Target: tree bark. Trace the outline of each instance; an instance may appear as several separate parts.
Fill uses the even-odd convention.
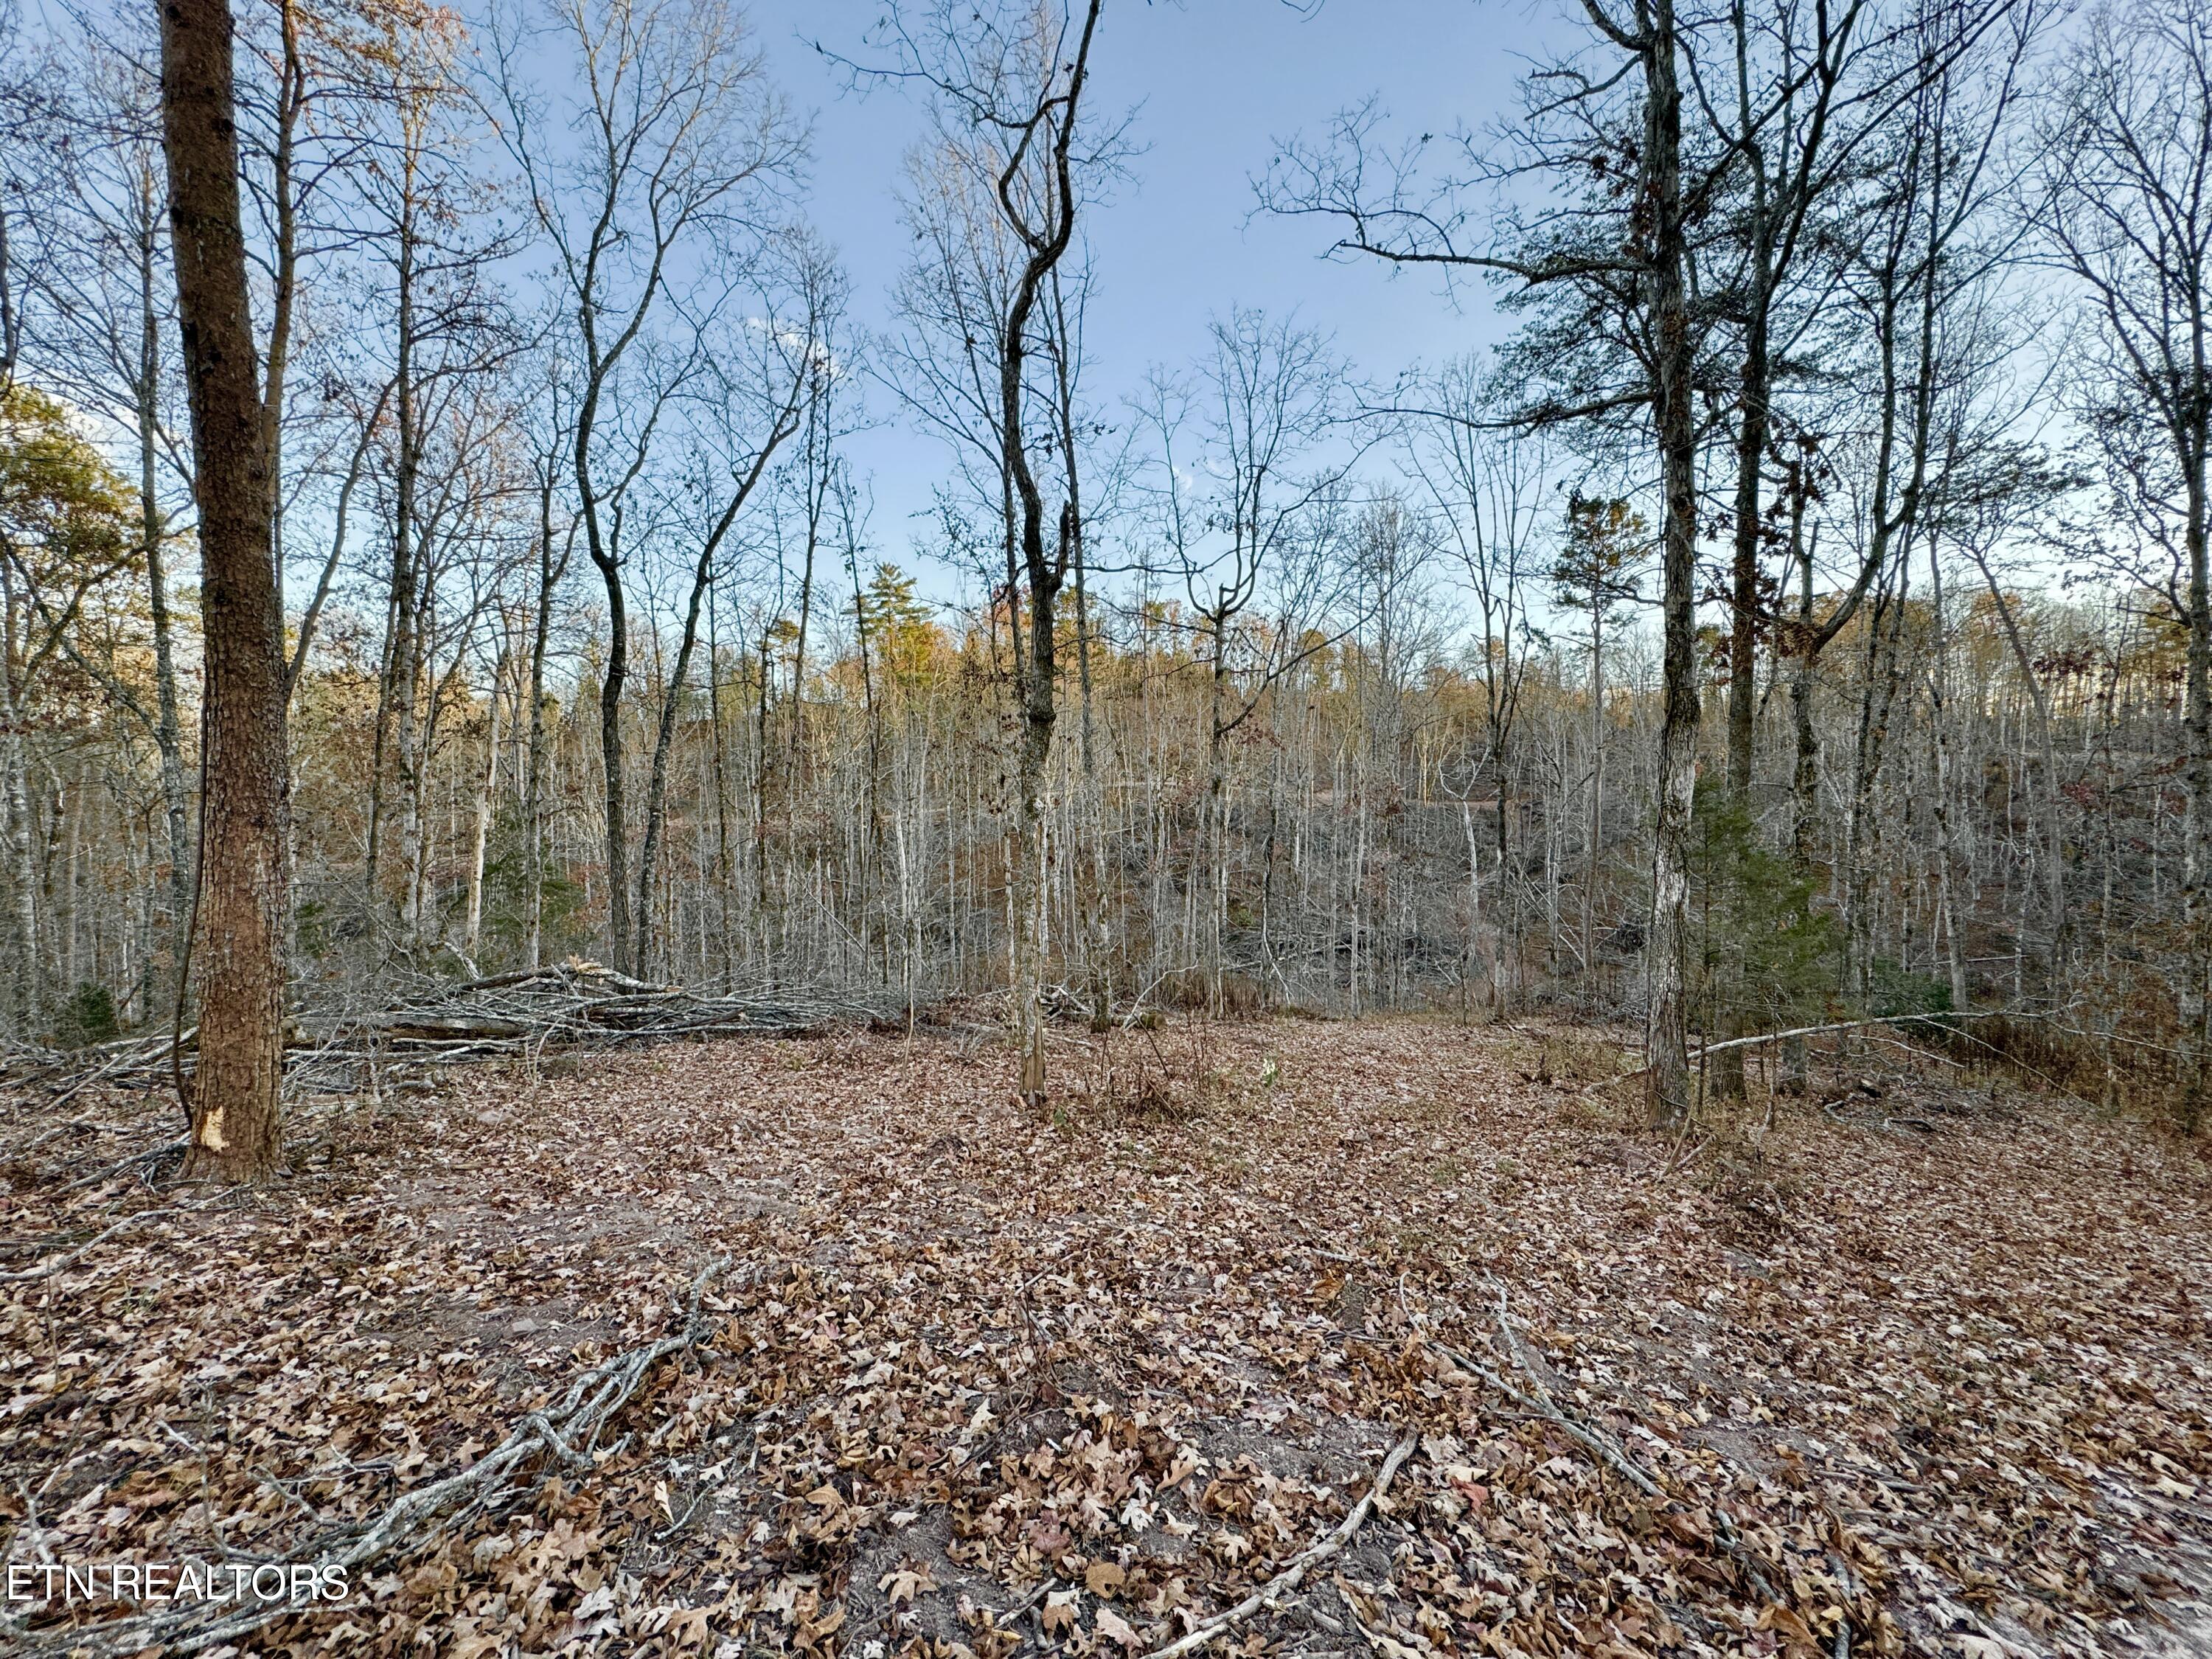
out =
[[[1656,343],[1656,417],[1662,471],[1663,681],[1653,878],[1653,925],[1649,939],[1648,1109],[1653,1127],[1668,1130],[1686,1121],[1692,1104],[1686,1002],[1689,938],[1688,858],[1700,714],[1694,661],[1696,489],[1692,341],[1685,286],[1686,246],[1680,175],[1680,108],[1674,0],[1655,0],[1643,46],[1647,85],[1645,199],[1642,208],[1650,243],[1652,320]]]
[[[1001,347],[1000,396],[1005,471],[1018,504],[1019,545],[1030,592],[1030,650],[1018,678],[1021,725],[1017,744],[1017,787],[1020,844],[1014,894],[1012,985],[1020,1063],[1019,1096],[1032,1110],[1042,1111],[1047,1100],[1042,1005],[1048,894],[1046,776],[1055,722],[1056,601],[1077,536],[1072,501],[1061,513],[1057,547],[1048,553],[1044,540],[1042,497],[1026,452],[1024,408],[1028,328],[1042,289],[1071,243],[1076,216],[1071,153],[1090,52],[1103,0],[1090,0],[1063,100],[1050,92],[1057,64],[1048,64],[1040,111],[1053,134],[1051,198],[1048,222],[1042,229],[1028,226],[1015,204],[1014,181],[1028,143],[1017,152],[1000,183],[1000,204],[1030,250],[1011,299]]]
[[[233,74],[233,21],[228,0],[165,0],[161,14],[162,112],[185,368],[193,428],[195,487],[201,541],[206,674],[203,743],[206,775],[201,897],[194,945],[200,1007],[198,1059],[191,1091],[187,1176],[249,1181],[270,1174],[277,1161],[286,970],[283,953],[288,787],[285,675],[280,594],[271,548],[273,485],[258,389],[240,212]]]

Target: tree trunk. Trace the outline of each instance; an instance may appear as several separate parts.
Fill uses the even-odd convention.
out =
[[[2185,710],[2187,803],[2184,853],[2184,931],[2186,955],[2179,1000],[2184,1026],[2183,1127],[2192,1134],[2201,1126],[2212,1085],[2212,908],[2207,882],[2212,879],[2212,574],[2208,574],[2207,461],[2200,424],[2195,453],[2187,457],[2185,550],[2189,565]]]
[[[1663,683],[1653,880],[1653,925],[1649,940],[1648,1109],[1654,1127],[1671,1129],[1686,1121],[1691,1107],[1686,997],[1689,939],[1688,858],[1699,719],[1695,659],[1696,444],[1692,383],[1692,354],[1685,283],[1686,252],[1680,178],[1680,112],[1673,0],[1656,0],[1643,50],[1647,79],[1645,210],[1650,228],[1653,325],[1657,344],[1656,415],[1663,483]]]
[[[140,530],[155,658],[156,708],[155,730],[169,856],[167,917],[173,963],[181,971],[184,947],[183,934],[191,904],[189,801],[183,763],[172,626],[166,580],[163,517],[156,494],[159,423],[159,313],[155,306],[157,205],[149,199],[143,204],[139,248],[141,337],[136,393],[139,433]],[[155,184],[149,178],[143,186],[150,196]]]
[[[529,703],[523,812],[526,890],[526,966],[536,969],[542,963],[545,817],[544,792],[548,739],[544,713],[552,596],[561,570],[553,558],[552,501],[552,464],[550,459],[540,481],[538,586],[533,617],[528,677]]]
[[[760,481],[777,449],[792,431],[805,376],[794,377],[790,402],[787,404],[702,544],[694,569],[679,648],[662,699],[649,776],[645,830],[639,863],[635,972],[650,974],[653,946],[652,890],[659,850],[664,832],[665,781],[677,719],[697,638],[702,605],[710,589],[714,558]],[[803,601],[797,649],[803,665],[806,605],[811,600],[818,510],[810,507],[806,577],[808,599]],[[819,407],[810,404],[810,413],[820,419]]]
[[[1770,424],[1765,213],[1763,191],[1755,227],[1753,282],[1743,350],[1732,569],[1726,782],[1729,795],[1748,826],[1755,752],[1756,668],[1756,617],[1759,613],[1760,482]],[[1741,1035],[1742,953],[1740,940],[1723,944],[1714,1005],[1719,1033],[1723,1038]],[[1709,1077],[1717,1097],[1741,1100],[1746,1093],[1745,1051],[1726,1049],[1711,1056]]]
[[[1958,804],[1954,798],[1958,772],[1950,710],[1948,625],[1945,613],[1941,562],[1932,539],[1929,550],[1932,619],[1936,631],[1934,660],[1928,677],[1930,698],[1930,726],[1935,775],[1931,809],[1937,836],[1939,915],[1946,941],[1946,959],[1952,1009],[1966,1011],[1969,1000],[1963,925],[1971,875],[1960,851]]]
[[[638,868],[634,971],[647,977],[652,975],[656,945],[653,927],[653,884],[665,827],[666,771],[690,660],[695,650],[702,599],[708,589],[713,551],[720,538],[719,532],[699,558],[678,650],[662,701],[649,774],[645,824]]]
[[[605,878],[610,908],[608,934],[616,969],[630,972],[631,923],[627,856],[625,769],[621,732],[621,702],[629,672],[626,609],[617,561],[601,551],[595,536],[591,555],[602,577],[609,609],[609,651],[599,696],[600,745],[604,775]]]
[[[1042,289],[1071,243],[1076,216],[1071,153],[1088,59],[1103,0],[1090,0],[1064,99],[1050,97],[1050,67],[1039,118],[1049,119],[1053,142],[1048,228],[1040,232],[1018,222],[1011,180],[1021,162],[1018,150],[998,192],[1002,204],[1029,246],[1030,254],[1014,286],[1001,343],[999,415],[1004,476],[1018,505],[1019,544],[1030,597],[1030,651],[1017,672],[1021,725],[1017,744],[1017,787],[1020,847],[1013,894],[1012,982],[1019,1060],[1019,1097],[1035,1112],[1046,1103],[1046,1069],[1042,1002],[1048,881],[1045,784],[1055,721],[1056,600],[1078,533],[1073,500],[1062,507],[1057,549],[1048,553],[1043,538],[1043,501],[1027,455],[1024,409],[1028,331]]]
[[[38,886],[33,848],[33,823],[27,783],[28,755],[22,698],[15,680],[15,665],[19,658],[13,558],[0,558],[0,623],[4,623],[4,635],[0,635],[0,817],[4,817],[9,872],[15,903],[14,929],[21,971],[14,977],[13,1010],[17,1034],[27,1040],[35,1037],[43,1005],[43,957],[38,937]]]
[[[286,968],[283,958],[287,797],[285,670],[280,596],[271,546],[272,478],[262,420],[240,216],[233,82],[233,21],[228,0],[167,0],[161,11],[162,111],[185,368],[191,415],[202,564],[206,675],[203,745],[206,777],[201,901],[194,945],[200,1005],[198,1059],[191,1091],[188,1176],[253,1180],[273,1170],[278,1152]]]
[[[404,884],[401,921],[401,939],[409,949],[420,945],[422,931],[420,872],[424,854],[422,800],[422,781],[416,705],[422,648],[418,612],[426,610],[422,550],[416,539],[416,489],[421,444],[414,374],[414,254],[411,173],[414,155],[411,149],[401,160],[408,175],[401,185],[401,215],[396,238],[397,279],[395,408],[397,419],[393,519],[392,589],[394,637],[388,670],[401,807],[400,860]]]
[[[1583,998],[1586,1009],[1594,1011],[1600,988],[1597,982],[1595,949],[1595,918],[1601,872],[1602,824],[1605,702],[1602,647],[1604,596],[1601,591],[1593,590],[1592,615],[1589,812],[1581,933]]]
[[[473,804],[471,847],[464,928],[464,955],[473,975],[479,946],[488,846],[498,773],[500,700],[507,675],[508,654],[503,648],[495,667],[487,704],[488,726],[485,757]]]

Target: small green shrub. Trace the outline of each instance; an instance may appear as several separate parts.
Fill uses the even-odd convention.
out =
[[[78,984],[64,1006],[58,1018],[55,1034],[59,1047],[81,1049],[113,1040],[120,1034],[121,1024],[114,998],[106,987],[88,980]]]
[[[1878,959],[1871,964],[1868,986],[1869,1012],[1875,1018],[1893,1018],[1916,1014],[1936,1015],[1953,1012],[1949,985],[1943,978],[1908,969],[1887,959]]]

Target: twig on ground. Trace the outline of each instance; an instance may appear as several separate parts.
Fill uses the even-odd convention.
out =
[[[1715,1537],[1729,1556],[1742,1567],[1756,1589],[1770,1603],[1783,1604],[1786,1601],[1765,1575],[1759,1564],[1741,1541],[1727,1511],[1717,1507],[1713,1510]]]
[[[1711,1137],[1701,1138],[1693,1145],[1689,1144],[1686,1134],[1678,1139],[1677,1146],[1655,1179],[1662,1182],[1680,1170],[1686,1170],[1711,1144]]]
[[[142,1221],[175,1212],[177,1206],[164,1206],[134,1212],[118,1220],[70,1251],[51,1257],[31,1268],[0,1273],[0,1283],[19,1283],[47,1278],[68,1267],[110,1237]]]
[[[1274,1607],[1299,1585],[1314,1565],[1339,1553],[1364,1524],[1418,1443],[1418,1433],[1409,1431],[1388,1455],[1374,1484],[1338,1528],[1295,1556],[1285,1567],[1243,1601],[1195,1626],[1182,1637],[1146,1656],[1145,1659],[1175,1659],[1203,1647],[1214,1638],[1264,1608]]]
[[[1657,1501],[1665,1496],[1663,1490],[1601,1431],[1568,1413],[1554,1401],[1532,1358],[1526,1352],[1511,1328],[1505,1293],[1498,1285],[1498,1322],[1504,1342],[1528,1380],[1534,1395],[1523,1393],[1492,1370],[1431,1338],[1428,1345],[1463,1370],[1482,1379],[1530,1415],[1547,1420],[1592,1452],[1603,1466],[1620,1475],[1646,1498]],[[1725,1511],[1715,1510],[1714,1540],[1741,1567],[1755,1588],[1770,1603],[1784,1604],[1784,1600],[1738,1535]]]
[[[615,1356],[578,1378],[556,1407],[531,1413],[494,1449],[453,1475],[404,1492],[372,1519],[318,1540],[303,1542],[289,1550],[289,1558],[355,1572],[394,1556],[427,1547],[476,1518],[498,1510],[519,1495],[522,1476],[547,1454],[589,1467],[599,1434],[661,1360],[696,1348],[713,1334],[713,1325],[700,1317],[699,1301],[708,1284],[727,1265],[726,1257],[711,1265],[691,1285],[683,1329]],[[202,1651],[306,1610],[302,1605],[282,1601],[225,1610],[218,1604],[21,1634],[11,1650],[23,1659],[120,1659],[153,1647],[178,1656]],[[609,1456],[617,1454],[626,1439],[606,1449]]]
[[[1492,1369],[1431,1337],[1429,1346],[1467,1374],[1479,1377],[1528,1414],[1547,1420],[1584,1447],[1646,1497],[1656,1500],[1663,1497],[1662,1487],[1628,1458],[1624,1451],[1598,1430],[1566,1413],[1554,1402],[1545,1382],[1512,1332],[1504,1290],[1499,1286],[1498,1322],[1507,1348],[1528,1378],[1534,1393],[1523,1392]]]
[[[185,1151],[189,1144],[187,1139],[181,1137],[131,1154],[100,1167],[70,1182],[59,1190],[66,1193],[94,1184],[107,1176],[135,1165],[150,1164],[172,1153]]]

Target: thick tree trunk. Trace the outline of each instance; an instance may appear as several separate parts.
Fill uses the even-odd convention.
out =
[[[200,1006],[198,1058],[191,1102],[187,1175],[248,1180],[269,1174],[277,1160],[286,969],[283,957],[287,807],[286,695],[280,593],[271,547],[272,483],[258,390],[240,216],[233,82],[233,23],[228,0],[166,0],[161,15],[163,119],[185,368],[191,414],[202,563],[206,674],[203,747],[206,774],[201,899],[194,946]]]
[[[1729,795],[1748,824],[1751,819],[1757,697],[1755,617],[1759,614],[1760,483],[1770,423],[1767,306],[1764,265],[1767,258],[1762,201],[1743,353],[1731,581],[1730,646],[1726,782]],[[1741,1036],[1742,955],[1740,941],[1725,942],[1715,969],[1721,981],[1714,1003],[1721,1037]],[[1710,1063],[1711,1086],[1721,1099],[1741,1099],[1746,1093],[1745,1054],[1740,1048],[1714,1054]]]
[[[1680,109],[1673,0],[1656,0],[1644,50],[1647,80],[1645,213],[1650,225],[1653,326],[1657,345],[1656,411],[1664,496],[1662,541],[1663,679],[1653,884],[1653,924],[1647,945],[1650,996],[1647,1042],[1649,1115],[1655,1127],[1673,1128],[1686,1120],[1692,1103],[1687,1046],[1688,859],[1699,720],[1695,660],[1695,439],[1692,378],[1692,354],[1685,283],[1686,253],[1680,180]]]
[[[1024,407],[1028,332],[1041,290],[1070,245],[1076,220],[1071,152],[1091,48],[1103,0],[1090,0],[1064,98],[1041,106],[1054,137],[1048,228],[1042,232],[1017,224],[1030,251],[1012,295],[1000,344],[999,417],[1004,477],[1018,507],[1018,543],[1029,591],[1030,651],[1017,670],[1020,725],[1016,759],[1019,848],[1012,900],[1012,984],[1019,1062],[1018,1095],[1030,1109],[1042,1112],[1046,1102],[1046,1066],[1042,1002],[1048,893],[1046,781],[1055,720],[1056,601],[1079,533],[1072,498],[1060,513],[1057,549],[1047,550],[1042,497],[1027,455]],[[1019,152],[999,191],[1006,213],[1018,220],[1011,185]],[[1018,599],[1010,581],[1010,606]]]
[[[1058,581],[1042,550],[1041,504],[1032,481],[1024,490],[1023,538],[1030,577],[1030,643],[1023,681],[1017,759],[1018,868],[1014,896],[1012,982],[1020,1066],[1019,1095],[1031,1109],[1042,1111],[1047,1101],[1043,993],[1046,960],[1048,819],[1046,782],[1055,723],[1055,619]],[[1008,380],[1018,380],[1019,356],[1009,352]],[[1009,422],[1009,430],[1019,431],[1017,419]]]

